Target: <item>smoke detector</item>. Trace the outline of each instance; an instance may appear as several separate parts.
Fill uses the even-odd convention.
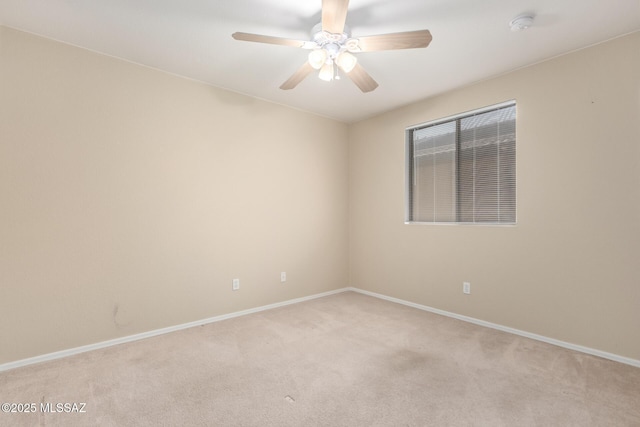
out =
[[[527,29],[533,24],[534,20],[534,16],[527,14],[523,14],[525,15],[520,15],[511,20],[509,24],[511,31],[522,31]]]

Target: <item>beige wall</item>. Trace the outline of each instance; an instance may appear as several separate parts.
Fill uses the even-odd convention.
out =
[[[580,51],[414,104],[353,125],[350,130],[350,281],[353,286],[518,329],[640,360],[640,32],[635,34]],[[518,224],[514,227],[414,225],[404,225],[404,130],[407,126],[513,99],[517,101],[517,134]],[[462,293],[462,281],[471,281],[472,295]]]
[[[261,101],[0,26],[0,364],[43,354],[348,286],[347,125]],[[231,279],[241,278],[241,291],[231,292]],[[280,284],[280,271],[287,271],[289,281]]]

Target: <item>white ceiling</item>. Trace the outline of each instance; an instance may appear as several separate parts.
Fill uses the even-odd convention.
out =
[[[625,34],[640,30],[640,0],[351,0],[347,20],[354,37],[429,28],[433,36],[431,46],[423,49],[362,53],[358,55],[359,62],[381,85],[374,92],[364,94],[348,79],[325,83],[312,74],[294,90],[284,91],[278,88],[306,59],[308,51],[291,47],[233,41],[231,34],[237,31],[308,40],[310,30],[320,19],[321,0],[0,0],[0,24],[30,32],[249,95],[348,122],[360,120],[417,100]],[[511,19],[525,11],[536,16],[533,27],[524,32],[512,32],[507,25]]]

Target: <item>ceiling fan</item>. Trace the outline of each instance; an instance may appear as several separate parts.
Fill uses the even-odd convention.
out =
[[[350,29],[345,25],[348,8],[349,0],[322,0],[322,13],[321,22],[312,28],[311,40],[307,41],[240,32],[232,34],[233,39],[238,40],[297,47],[310,50],[308,60],[287,80],[279,88],[285,90],[293,89],[305,78],[315,70],[319,70],[319,78],[328,81],[341,78],[337,69],[341,70],[364,92],[370,92],[377,88],[378,84],[364,69],[358,62],[354,53],[427,47],[433,38],[428,30],[423,30],[367,36],[352,39]]]

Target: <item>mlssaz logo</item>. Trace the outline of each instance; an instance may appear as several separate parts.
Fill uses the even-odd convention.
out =
[[[41,403],[40,408],[40,412],[47,413],[86,413],[85,406],[86,408],[86,403]]]

